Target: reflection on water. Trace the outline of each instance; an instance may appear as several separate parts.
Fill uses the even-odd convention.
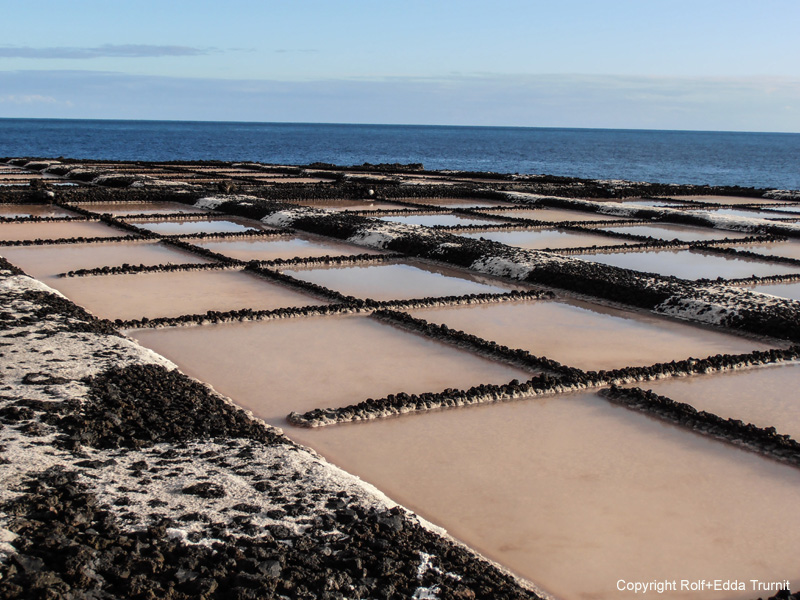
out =
[[[778,256],[800,260],[800,241],[787,241],[785,242],[778,242],[766,244],[734,246],[732,248],[738,250],[747,251],[770,256]]]
[[[753,291],[762,293],[800,301],[800,282],[796,282],[792,283],[784,283],[768,284],[753,286],[749,286],[747,287]]]
[[[581,221],[609,221],[625,219],[629,217],[623,217],[592,212],[584,212],[576,210],[572,210],[551,208],[541,208],[543,209],[519,210],[514,210],[510,211],[498,210],[484,211],[498,216],[522,218],[527,219],[550,222]]]
[[[459,234],[474,239],[482,238],[511,246],[528,249],[561,248],[568,248],[602,246],[609,246],[627,243],[627,240],[601,235],[564,231],[556,229],[546,229],[534,231],[497,231],[466,233]]]
[[[249,230],[259,230],[272,229],[257,222],[243,219],[226,219],[210,217],[206,219],[178,221],[129,221],[134,225],[161,235],[186,235],[200,233],[226,233],[241,232]]]
[[[472,306],[417,309],[408,312],[415,316],[488,339],[513,348],[525,349],[538,356],[544,356],[570,366],[588,370],[610,369],[628,366],[644,366],[660,362],[725,353],[735,353],[770,348],[767,344],[723,333],[700,328],[638,312],[620,310],[586,302],[534,301]]]
[[[419,263],[415,265],[407,264],[395,264],[336,267],[302,270],[285,270],[284,272],[294,277],[333,289],[341,293],[361,298],[370,298],[378,300],[404,299],[487,293],[502,293],[515,289],[522,289],[521,286],[498,284],[495,280],[444,267],[435,267]]]
[[[633,200],[627,199],[621,201],[624,206],[632,205],[634,206],[651,207],[660,208],[664,207],[673,208],[679,208],[685,206],[685,204],[677,202],[669,202],[650,199],[637,199]]]
[[[380,254],[380,252],[315,236],[299,235],[264,239],[252,238],[201,242],[197,242],[196,245],[232,258],[243,260],[267,260],[329,256],[367,254]]]
[[[57,218],[77,215],[73,212],[65,210],[58,206],[46,204],[0,204],[0,217],[8,218],[23,217],[50,217]]]
[[[775,205],[784,205],[787,201],[755,197],[722,196],[714,195],[681,195],[674,197],[683,200],[690,200],[713,204],[731,205],[748,204]]]
[[[291,201],[292,204],[335,211],[361,211],[384,210],[398,210],[406,208],[402,205],[388,202],[380,201],[340,199],[342,200],[318,201]]]
[[[720,277],[727,279],[744,278],[754,276],[759,277],[800,272],[800,267],[739,257],[711,254],[686,250],[650,250],[638,252],[603,253],[580,255],[574,258],[644,272],[677,277],[692,280],[704,278],[713,279]],[[740,249],[750,249],[749,245]]]
[[[390,216],[380,217],[381,220],[393,223],[412,225],[419,225],[431,227],[436,226],[460,226],[483,225],[487,226],[504,223],[505,221],[499,220],[495,221],[490,219],[469,217],[451,214],[431,214],[427,215],[414,215]]]
[[[690,214],[696,212],[709,213],[707,214],[725,216],[751,218],[762,219],[776,219],[787,218],[788,215],[777,214],[773,212],[741,209],[727,209],[721,208],[719,209],[701,209],[686,211]]]
[[[614,233],[625,233],[634,235],[647,236],[668,241],[674,240],[685,241],[693,241],[728,238],[742,238],[752,234],[741,232],[710,228],[665,224],[657,225],[638,225],[614,227],[603,227],[604,230]]]
[[[195,214],[208,212],[207,209],[200,208],[178,202],[141,202],[137,203],[117,202],[100,202],[98,203],[78,203],[77,206],[100,214],[107,213],[114,215],[145,214],[174,213],[180,213]]]
[[[510,207],[515,205],[513,203],[507,202],[483,199],[457,198],[415,198],[405,200],[411,203],[446,207],[451,209],[462,208],[491,208]]]
[[[33,222],[11,223],[0,223],[0,241],[13,241],[43,239],[61,239],[77,237],[95,238],[125,236],[129,233],[99,222],[70,221],[68,222]]]

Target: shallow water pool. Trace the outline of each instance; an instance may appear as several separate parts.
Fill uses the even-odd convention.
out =
[[[630,366],[645,366],[656,363],[693,357],[699,358],[721,353],[737,353],[770,348],[766,343],[694,326],[658,317],[645,312],[619,309],[577,300],[567,302],[543,300],[484,305],[426,308],[408,311],[414,316],[470,333],[512,348],[522,348],[537,356],[544,356],[566,365],[588,370],[612,369]]]

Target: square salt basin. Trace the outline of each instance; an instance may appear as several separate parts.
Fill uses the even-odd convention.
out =
[[[439,226],[452,227],[475,226],[473,225],[489,226],[507,223],[508,222],[500,219],[495,220],[460,216],[457,214],[444,214],[410,215],[380,217],[380,220],[392,223],[411,225],[420,225],[430,227]]]
[[[292,201],[293,204],[334,211],[362,211],[385,210],[400,210],[408,208],[402,205],[384,201],[376,200],[346,200],[315,201]]]
[[[800,241],[788,241],[784,242],[779,242],[760,244],[750,244],[738,246],[731,246],[732,249],[751,252],[768,256],[776,256],[800,260]]]
[[[137,214],[181,213],[192,214],[200,214],[210,212],[206,209],[200,208],[178,202],[150,202],[128,203],[103,202],[95,203],[80,203],[75,206],[100,214],[107,213],[115,216]]]
[[[789,219],[792,215],[785,214],[778,212],[740,209],[723,208],[716,209],[705,209],[688,210],[686,214],[705,214],[713,216],[718,215],[732,217],[739,217],[747,219],[766,219],[770,220],[783,219]]]
[[[671,202],[652,199],[634,199],[630,200],[622,200],[619,205],[628,206],[647,208],[680,208],[688,205],[686,203],[676,202]],[[610,205],[619,201],[609,201]]]
[[[514,379],[523,381],[533,376],[526,371],[492,361],[448,345],[367,317],[350,315],[317,317],[186,327],[137,330],[128,333],[142,344],[169,358],[185,372],[211,384],[214,388],[273,425],[287,426],[286,416],[290,411],[304,412],[312,409],[348,405],[394,393],[440,392],[449,387],[464,389],[483,383],[505,384]]]
[[[413,316],[460,330],[509,347],[527,350],[533,354],[555,360],[565,365],[586,370],[603,370],[647,365],[692,357],[699,358],[722,353],[743,353],[775,347],[764,342],[736,336],[657,317],[642,311],[624,310],[572,299],[568,302],[554,301],[538,301],[437,308],[416,309],[409,311]]]
[[[225,311],[249,308],[259,310],[271,310],[279,308],[327,304],[324,300],[298,292],[279,284],[271,282],[251,274],[232,270],[215,271],[182,271],[82,277],[61,279],[58,285],[59,291],[97,316],[109,319],[131,319],[163,317],[175,317],[187,314],[202,314],[208,311]]]
[[[99,222],[81,221],[66,221],[64,222],[26,222],[16,223],[12,222],[0,223],[0,241],[16,241],[42,239],[63,239],[81,237],[88,239],[93,238],[120,237],[130,235],[130,233]]]
[[[334,179],[325,178],[303,177],[283,177],[268,178],[270,183],[274,183],[283,184],[287,183],[292,184],[303,184],[326,183],[333,183]]]
[[[72,212],[55,205],[43,204],[0,204],[0,217],[7,218],[30,217],[51,217],[56,218],[78,216]]]
[[[617,590],[617,581],[734,579],[791,580],[793,590],[800,584],[800,538],[786,533],[800,529],[800,470],[611,404],[591,392],[574,395],[526,399],[298,431],[295,437],[336,465],[366,481],[474,549],[559,598],[633,598],[633,592]],[[667,591],[652,596],[667,599],[724,600],[755,597],[754,592],[704,590],[696,592]]]
[[[376,300],[403,300],[428,297],[457,296],[470,294],[499,293],[528,288],[521,286],[502,284],[493,279],[450,268],[417,263],[413,264],[390,264],[287,270],[282,271],[296,278],[327,287],[343,294],[365,299],[370,298]]]
[[[737,419],[763,428],[774,427],[782,434],[787,434],[800,441],[800,403],[797,399],[797,391],[800,386],[800,362],[790,362],[704,375],[697,375],[636,383],[636,386],[693,406],[698,410],[704,410],[725,418]]]
[[[681,195],[673,197],[674,199],[683,200],[688,200],[692,201],[712,204],[731,205],[748,204],[771,205],[778,205],[785,204],[787,201],[757,197],[722,196],[716,195],[691,195],[685,196]]]
[[[302,234],[288,236],[272,237],[264,239],[252,238],[206,242],[197,242],[196,245],[231,258],[242,260],[265,260],[320,257],[325,256],[346,256],[362,254],[380,255],[382,252],[361,247],[320,237]]]
[[[689,280],[722,278],[727,279],[744,278],[754,276],[760,277],[785,274],[800,273],[800,265],[795,266],[752,259],[686,250],[649,250],[651,251],[588,254],[584,255],[573,255],[573,258],[648,273],[654,273],[665,276],[673,276]]]
[[[452,209],[459,208],[469,208],[496,209],[517,206],[513,203],[496,200],[482,199],[458,198],[409,198],[404,201],[416,204],[438,206],[444,207]]]
[[[767,208],[774,211],[778,211],[782,213],[786,212],[795,214],[785,215],[788,216],[800,216],[800,204],[784,204],[778,205],[771,205]]]
[[[42,175],[38,173],[22,172],[18,172],[16,173],[4,173],[0,174],[0,178],[4,180],[13,181],[27,182],[33,180],[37,180],[42,179]]]
[[[210,234],[220,234],[259,230],[269,230],[273,229],[253,220],[230,218],[209,217],[204,219],[170,220],[160,221],[142,221],[130,220],[129,223],[161,235],[187,235],[203,233]]]
[[[658,224],[636,225],[613,227],[603,227],[602,229],[609,232],[645,236],[667,241],[677,240],[686,242],[728,238],[743,238],[753,234],[748,233],[711,228],[660,223]]]
[[[754,286],[747,286],[752,291],[772,295],[793,300],[800,301],[800,282],[796,282],[792,283],[784,283],[766,284]]]
[[[572,221],[576,222],[587,221],[608,221],[629,219],[626,217],[590,212],[585,212],[574,210],[550,208],[542,208],[540,209],[516,210],[491,210],[483,212],[502,217],[529,219],[548,222],[565,222]]]
[[[65,279],[57,276],[61,273],[82,269],[91,269],[107,266],[113,267],[125,264],[136,265],[148,265],[202,263],[212,262],[194,254],[153,241],[133,241],[81,244],[70,244],[0,247],[0,254],[29,275],[38,279],[57,289]]]
[[[540,230],[502,231],[462,233],[458,235],[475,239],[481,238],[519,248],[539,250],[549,248],[553,249],[602,246],[612,246],[627,243],[627,240],[608,236],[555,229],[544,229]]]

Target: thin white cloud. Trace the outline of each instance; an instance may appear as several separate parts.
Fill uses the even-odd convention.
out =
[[[65,104],[70,105],[71,103],[63,103],[51,96],[47,96],[36,94],[8,94],[0,96],[0,103],[14,104],[19,105],[25,105],[44,104],[48,105]]]
[[[488,75],[402,78],[398,77],[290,81],[160,77],[105,72],[52,70],[0,72],[0,89],[9,94],[50,96],[72,101],[75,110],[31,104],[28,110],[13,110],[6,104],[5,116],[17,116],[201,120],[324,122],[354,123],[407,123],[453,125],[502,125],[521,126],[800,132],[800,78],[755,77],[751,78],[685,78],[543,74],[539,75]]]
[[[38,48],[30,47],[8,46],[0,47],[0,58],[51,59],[89,59],[113,57],[118,58],[139,58],[173,56],[195,56],[211,54],[218,50],[211,48],[200,48],[184,46],[162,45],[124,44],[119,45],[108,44],[94,47],[46,47]]]

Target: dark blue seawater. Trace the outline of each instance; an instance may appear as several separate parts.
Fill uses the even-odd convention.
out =
[[[345,165],[369,163],[423,163],[427,169],[449,169],[536,174],[662,182],[800,189],[800,134],[541,128],[314,124],[24,119],[0,119],[0,156],[29,156],[151,161],[211,159],[305,165],[317,161]]]

